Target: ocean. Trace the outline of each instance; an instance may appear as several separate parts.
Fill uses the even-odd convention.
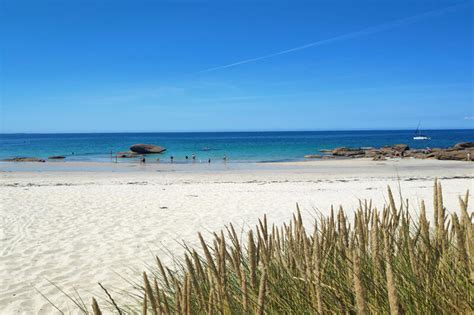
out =
[[[444,148],[451,146],[459,142],[474,141],[474,129],[468,130],[427,130],[423,133],[429,136],[432,140],[420,141],[413,140],[413,130],[355,131],[262,132],[207,132],[185,133],[100,133],[66,134],[0,134],[0,159],[16,157],[30,157],[47,158],[54,155],[66,155],[66,161],[83,161],[110,162],[114,153],[122,151],[127,151],[130,146],[137,143],[146,143],[160,145],[168,149],[162,154],[149,156],[151,160],[159,158],[163,162],[169,162],[172,155],[176,163],[186,162],[185,156],[196,155],[198,161],[221,160],[226,155],[229,162],[262,162],[302,160],[305,154],[318,154],[319,150],[344,146],[351,147],[374,147],[402,143],[407,144],[413,148],[439,147]],[[130,161],[130,159],[119,159],[119,161]]]

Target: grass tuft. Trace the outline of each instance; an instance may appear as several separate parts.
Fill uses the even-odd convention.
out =
[[[432,229],[426,215],[425,202],[420,203],[420,215],[415,221],[411,218],[408,203],[401,199],[398,207],[388,187],[389,204],[379,211],[369,202],[360,202],[351,224],[342,208],[335,214],[332,208],[330,216],[316,219],[309,232],[303,222],[299,208],[290,222],[281,226],[268,226],[266,216],[241,239],[231,225],[219,233],[215,233],[212,242],[208,242],[198,233],[201,249],[187,248],[183,258],[176,257],[177,267],[169,270],[157,257],[157,268],[148,274],[154,278],[150,283],[147,273],[143,273],[143,285],[137,287],[138,292],[128,294],[140,297],[135,305],[126,305],[131,313],[170,314],[272,314],[375,313],[387,314],[418,313],[428,314],[441,313],[466,314],[474,310],[474,244],[473,213],[468,211],[468,194],[460,200],[459,216],[446,210],[443,204],[441,185],[437,180],[434,185]],[[100,314],[99,305],[94,298],[91,308],[94,314]],[[116,311],[121,312],[114,299],[108,294]]]

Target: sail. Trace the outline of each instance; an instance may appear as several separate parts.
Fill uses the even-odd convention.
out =
[[[420,123],[419,121],[417,128],[413,137],[414,140],[430,140],[431,138],[427,136],[422,134],[419,127],[420,127]]]

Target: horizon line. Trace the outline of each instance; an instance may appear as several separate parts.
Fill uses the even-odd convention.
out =
[[[103,131],[61,132],[1,132],[0,135],[32,135],[45,134],[43,135],[52,134],[50,135],[57,134],[154,134],[158,133],[165,134],[188,133],[273,133],[296,132],[347,132],[354,131],[358,132],[369,131],[413,131],[413,128],[402,128],[398,129],[393,129],[313,129],[291,130],[231,130],[209,131]],[[463,130],[470,131],[474,131],[474,127],[472,128],[443,128],[431,129],[433,128],[423,129],[423,131],[443,131],[454,130],[458,131]]]

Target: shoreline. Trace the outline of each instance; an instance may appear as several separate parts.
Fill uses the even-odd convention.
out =
[[[435,165],[442,167],[454,165],[466,165],[472,168],[471,161],[441,160],[430,159],[402,158],[388,158],[384,160],[377,161],[370,158],[355,158],[340,157],[331,159],[313,159],[264,161],[256,162],[250,161],[246,162],[234,161],[216,161],[211,163],[203,162],[177,162],[173,163],[167,162],[159,162],[145,163],[125,161],[121,162],[71,161],[22,162],[0,161],[0,172],[20,172],[69,171],[73,172],[80,171],[88,172],[107,171],[134,171],[141,172],[164,171],[205,171],[210,172],[214,171],[251,170],[259,169],[260,170],[278,168],[298,168],[310,166],[337,165],[345,166],[352,165],[395,165],[399,164],[424,166]]]

